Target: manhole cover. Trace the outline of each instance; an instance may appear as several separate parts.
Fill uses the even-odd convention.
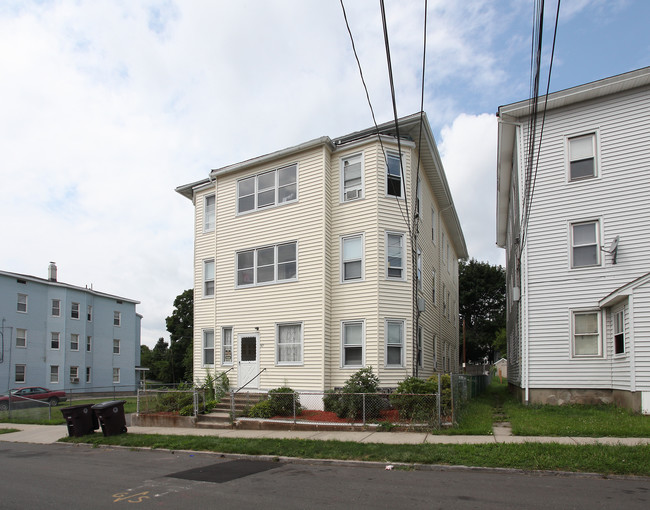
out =
[[[283,465],[277,462],[263,461],[233,460],[192,469],[168,475],[170,477],[195,481],[202,481],[216,483],[222,483],[279,467]]]

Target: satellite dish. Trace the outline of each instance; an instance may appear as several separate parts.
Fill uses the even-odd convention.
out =
[[[620,238],[621,237],[617,235],[612,241],[608,249],[601,248],[602,251],[606,251],[608,253],[612,256],[612,264],[616,265],[617,255],[617,251],[619,243]]]

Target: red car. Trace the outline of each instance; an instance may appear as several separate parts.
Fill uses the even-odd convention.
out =
[[[24,387],[10,390],[12,408],[25,407],[39,405],[38,402],[45,402],[55,407],[60,402],[66,400],[66,394],[62,391],[55,391],[40,387]],[[0,396],[0,411],[7,411],[9,408],[9,396],[5,394]]]

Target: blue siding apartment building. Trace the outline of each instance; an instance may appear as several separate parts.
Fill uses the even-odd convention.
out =
[[[23,386],[39,386],[73,392],[133,391],[139,379],[136,369],[140,362],[140,345],[141,315],[135,312],[138,301],[98,292],[90,288],[78,287],[57,281],[57,269],[55,263],[50,263],[47,279],[0,271],[0,393],[5,393],[8,389]]]

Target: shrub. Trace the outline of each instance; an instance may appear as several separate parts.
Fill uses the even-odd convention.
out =
[[[335,390],[328,390],[323,398],[324,406],[324,410],[328,412],[333,412],[338,414],[339,409],[340,405],[341,396],[340,392],[336,392]]]
[[[164,393],[159,394],[156,401],[156,410],[166,412],[178,412],[183,408],[189,405],[193,405],[193,395],[191,392],[173,391],[169,391]]]
[[[254,405],[249,409],[248,414],[249,417],[262,418],[267,419],[271,418],[276,415],[273,411],[273,407],[270,400],[263,400]]]
[[[182,416],[193,416],[194,412],[194,404],[190,404],[183,407],[179,410],[179,414]]]
[[[437,412],[434,407],[436,403],[434,395],[437,391],[437,375],[434,379],[430,378],[425,381],[416,377],[409,377],[399,383],[396,392],[390,395],[390,402],[399,412],[400,418],[410,420],[420,420],[429,421]],[[432,395],[428,399],[426,395]]]
[[[370,394],[365,397],[365,419],[372,419],[380,416],[380,411],[385,407],[385,403],[381,396],[374,394],[378,391],[379,379],[372,371],[372,367],[367,367],[359,370],[347,380],[336,404],[332,398],[333,409],[340,418],[346,418],[351,420],[360,419],[364,416],[364,398],[363,393]]]
[[[294,397],[295,393],[291,388],[285,386],[269,391],[269,400],[274,413],[273,416],[294,416],[294,398],[295,400],[295,413],[299,415],[301,408],[298,399]]]

